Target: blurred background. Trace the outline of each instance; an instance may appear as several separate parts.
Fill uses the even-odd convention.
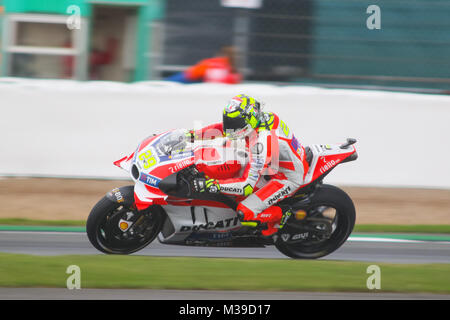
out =
[[[0,0],[1,38],[1,76],[38,78],[117,81],[126,82],[168,79],[181,82],[205,80],[198,68],[180,80],[179,75],[207,59],[223,55],[223,48],[231,48],[231,71],[239,76],[228,83],[249,82],[290,83],[338,87],[376,88],[438,93],[447,93],[450,86],[450,1],[444,0],[188,0]],[[378,26],[374,15],[373,4],[379,7]]]

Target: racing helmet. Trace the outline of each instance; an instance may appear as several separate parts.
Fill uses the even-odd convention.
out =
[[[234,139],[244,138],[257,128],[260,123],[261,111],[260,103],[254,98],[241,94],[232,98],[225,107],[223,113],[223,132],[225,136]]]

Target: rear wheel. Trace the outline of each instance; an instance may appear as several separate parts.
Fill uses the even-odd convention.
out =
[[[278,232],[278,236],[275,245],[279,251],[288,256],[293,258],[304,259],[313,259],[325,256],[333,252],[337,249],[347,240],[353,229],[355,222],[355,208],[352,200],[344,191],[336,187],[329,185],[320,185],[316,191],[308,204],[299,207],[289,219],[285,227]],[[296,208],[295,203],[292,207]]]
[[[118,203],[105,196],[95,205],[90,214],[87,221],[86,228],[88,237],[93,246],[102,252],[110,254],[129,254],[138,251],[145,247],[153,241],[160,231],[164,220],[164,213],[156,207],[140,212],[135,209],[133,205],[127,205]],[[133,222],[129,228],[122,224],[121,230],[121,222],[130,220]],[[131,203],[126,201],[124,203]]]

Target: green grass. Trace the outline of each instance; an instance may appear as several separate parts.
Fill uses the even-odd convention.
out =
[[[390,225],[366,224],[364,225],[355,225],[353,232],[387,232],[410,233],[419,233],[450,234],[450,225],[442,224],[444,225]]]
[[[6,225],[29,226],[84,226],[86,225],[86,221],[78,220],[39,220],[20,218],[0,218],[0,225]]]
[[[283,260],[275,259],[247,259],[160,257],[97,255],[90,256],[38,256],[0,253],[0,287],[66,287],[66,281],[69,276],[66,272],[68,265],[78,265],[81,270],[81,288],[131,288],[176,289],[233,290],[310,291],[339,291],[368,292],[366,282],[370,274],[366,273],[367,267],[373,263],[355,262]],[[376,291],[391,292],[411,292],[450,293],[450,264],[429,264],[417,265],[374,263],[381,268],[381,290]]]
[[[367,224],[362,225],[355,225],[354,232],[382,232],[415,233],[429,233],[450,234],[450,225],[389,225]],[[86,221],[80,220],[38,220],[15,218],[0,218],[0,225],[30,226],[58,226],[81,227],[85,227]]]

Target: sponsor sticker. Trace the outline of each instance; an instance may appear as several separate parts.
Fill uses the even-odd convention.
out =
[[[169,167],[169,171],[172,173],[174,173],[191,165],[194,163],[194,159],[192,158],[184,160],[183,160],[174,165],[175,166]]]
[[[255,182],[255,183],[257,182],[259,178],[259,174],[255,173],[249,173],[248,179],[251,181]]]
[[[181,232],[194,231],[194,232],[199,231],[206,230],[223,229],[232,227],[237,226],[239,222],[239,218],[237,217],[233,217],[235,218],[224,219],[226,220],[212,221],[204,224],[188,225],[182,225],[179,231]]]
[[[325,158],[322,160],[326,163],[319,169],[320,173],[324,173],[336,165],[340,162],[340,159],[332,160],[328,161],[327,162]]]
[[[221,186],[221,191],[224,192],[229,192],[234,193],[243,194],[243,189],[235,187],[233,187]]]
[[[299,154],[302,161],[303,161],[304,156],[304,152],[302,147],[299,141],[293,136],[292,140],[291,141],[291,145],[293,149],[294,150]]]
[[[194,156],[194,153],[191,151],[187,152],[175,153],[173,153],[170,155],[168,155],[160,156],[159,159],[161,162],[166,161],[189,157]]]
[[[292,236],[292,240],[301,240],[299,239],[303,240],[308,238],[309,233],[308,232],[304,232],[306,233],[296,234]]]
[[[120,203],[124,202],[124,200],[119,188],[116,188],[111,191],[112,195],[114,195],[114,198],[115,196],[117,202]]]
[[[256,143],[252,148],[252,152],[256,154],[260,154],[263,153],[264,149],[264,147],[262,143],[260,142]]]
[[[162,180],[154,176],[143,173],[141,173],[139,180],[145,184],[149,185],[153,187],[158,187],[158,186],[160,182]]]
[[[288,196],[291,190],[290,186],[289,186],[287,187],[276,194],[271,198],[268,200],[268,204],[271,205],[276,202],[283,197]]]
[[[124,232],[125,232],[131,227],[132,223],[128,221],[121,219],[120,219],[119,223],[119,227],[123,233]]]
[[[238,98],[233,98],[227,106],[226,109],[228,113],[230,113],[236,111],[240,106],[242,102],[242,100]]]

